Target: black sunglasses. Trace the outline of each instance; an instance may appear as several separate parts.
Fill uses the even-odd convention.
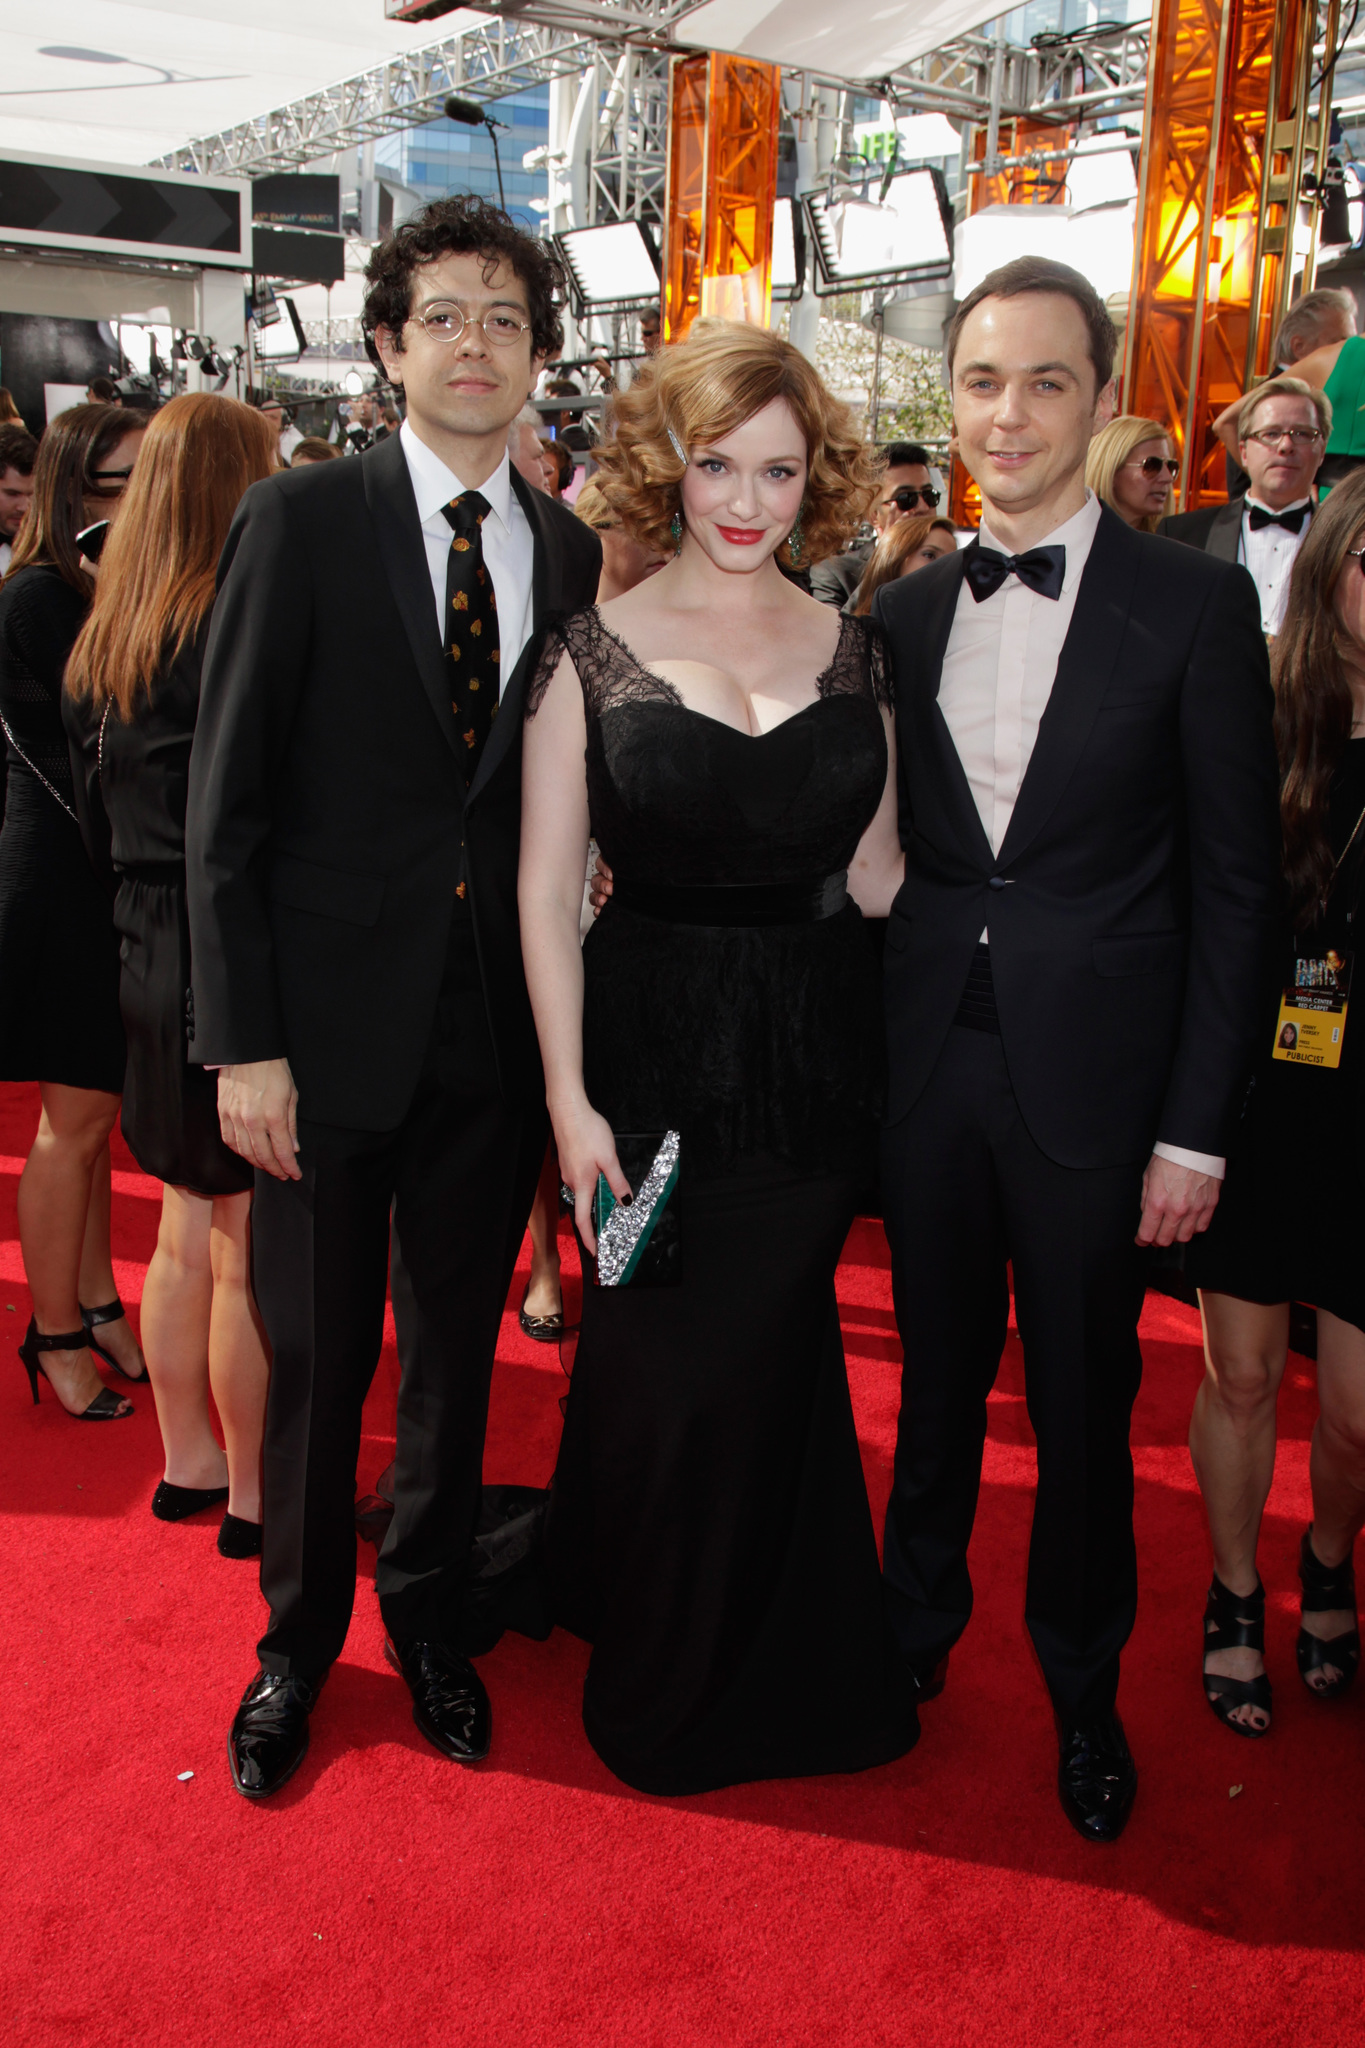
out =
[[[891,501],[902,513],[908,513],[914,510],[917,501],[922,500],[930,510],[936,509],[940,502],[941,493],[931,486],[917,487],[903,486],[897,488],[891,495]]]
[[[1138,462],[1132,458],[1126,466],[1138,466],[1145,477],[1154,480],[1164,469],[1173,478],[1178,475],[1180,467],[1179,460],[1149,456]]]
[[[90,481],[102,487],[97,495],[109,495],[121,491],[131,477],[133,470],[131,465],[125,468],[97,470],[90,472]]]

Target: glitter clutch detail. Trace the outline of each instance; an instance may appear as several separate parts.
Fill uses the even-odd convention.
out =
[[[647,1286],[676,1285],[681,1281],[681,1250],[678,1209],[680,1135],[671,1130],[659,1135],[615,1134],[619,1160],[635,1191],[630,1204],[618,1204],[604,1177],[599,1176],[596,1198],[597,1284],[616,1288],[634,1283]]]

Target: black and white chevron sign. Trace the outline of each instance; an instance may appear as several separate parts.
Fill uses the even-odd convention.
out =
[[[205,182],[175,182],[151,176],[0,158],[0,232],[79,237],[97,242],[126,243],[210,254],[237,255],[243,250],[240,193]]]

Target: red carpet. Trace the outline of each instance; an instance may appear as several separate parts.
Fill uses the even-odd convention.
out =
[[[974,1551],[978,1615],[910,1758],[864,1777],[759,1786],[687,1800],[650,1800],[617,1786],[588,1749],[577,1714],[586,1649],[560,1632],[542,1647],[511,1637],[481,1664],[496,1710],[493,1759],[472,1772],[446,1765],[415,1734],[404,1689],[384,1664],[372,1586],[363,1578],[348,1647],[323,1696],[308,1763],[276,1802],[251,1808],[230,1790],[223,1744],[263,1615],[253,1568],[217,1557],[213,1520],[167,1528],[146,1511],[160,1460],[150,1397],[130,1423],[79,1428],[47,1393],[34,1411],[13,1352],[29,1312],[14,1222],[15,1179],[37,1118],[34,1090],[0,1087],[0,1507],[6,1520],[2,2031],[14,2048],[241,2048],[250,2041],[472,2048],[721,2048],[1200,2043],[1232,2048],[1364,2042],[1365,1690],[1335,1708],[1310,1701],[1293,1670],[1295,1544],[1306,1516],[1312,1369],[1295,1360],[1281,1404],[1281,1450],[1263,1550],[1277,1716],[1271,1739],[1252,1745],[1216,1727],[1195,1677],[1207,1548],[1183,1438],[1201,1363],[1194,1314],[1153,1298],[1144,1325],[1146,1376],[1135,1428],[1143,1599],[1120,1702],[1144,1779],[1127,1836],[1107,1851],[1074,1837],[1056,1806],[1051,1718],[1020,1620],[1033,1457],[1013,1339],[996,1389]],[[899,1357],[881,1229],[857,1225],[839,1281],[854,1397],[876,1513],[888,1488]],[[498,1355],[487,1476],[543,1484],[552,1466],[562,1385],[553,1355],[524,1341],[509,1314]],[[125,1300],[136,1303],[158,1216],[157,1192],[121,1153],[114,1228]],[[372,1396],[359,1480],[370,1485],[389,1458],[395,1363],[389,1347]]]

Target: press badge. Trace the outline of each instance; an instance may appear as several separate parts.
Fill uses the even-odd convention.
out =
[[[1296,958],[1293,983],[1284,989],[1277,1022],[1273,1056],[1276,1060],[1334,1069],[1339,1066],[1347,1019],[1353,955],[1331,950],[1317,958]]]

